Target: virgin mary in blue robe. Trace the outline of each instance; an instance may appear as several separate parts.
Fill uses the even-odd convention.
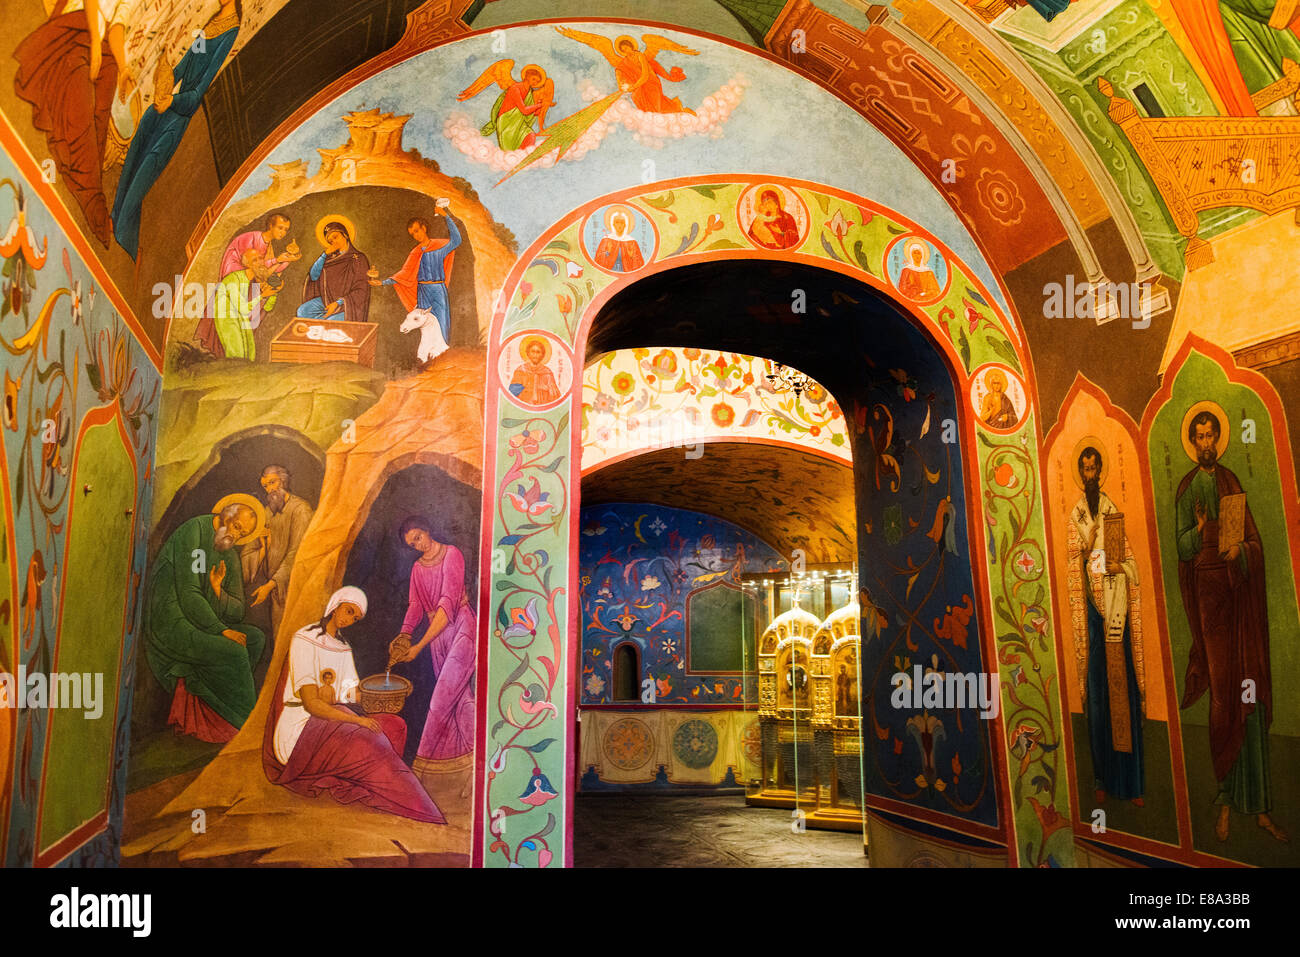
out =
[[[160,112],[152,105],[145,111],[130,145],[117,186],[112,216],[115,239],[133,259],[137,258],[141,209],[145,197],[172,158],[205,94],[233,46],[239,29],[238,2],[233,16],[216,15],[204,28],[202,44],[194,43],[173,71],[173,81],[181,84],[167,109]]]

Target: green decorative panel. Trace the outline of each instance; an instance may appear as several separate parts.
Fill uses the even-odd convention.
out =
[[[1107,101],[1095,84],[1099,76],[1110,80],[1119,94],[1134,100],[1134,88],[1144,83],[1167,116],[1218,116],[1215,104],[1168,31],[1146,4],[1130,0],[1106,14],[1055,53],[1015,36],[1004,35],[1064,105],[1098,153],[1130,208],[1158,266],[1167,276],[1182,279],[1186,239],[1179,234],[1151,177],[1121,130],[1107,116]],[[1207,211],[1201,217],[1201,238],[1209,238],[1259,215],[1251,210],[1228,208]]]
[[[113,767],[117,703],[134,532],[133,512],[136,496],[135,466],[117,415],[88,428],[83,435],[72,484],[78,495],[69,508],[70,530],[65,562],[59,634],[53,660],[53,673],[78,680],[85,695],[88,675],[97,693],[94,710],[68,708],[51,708],[37,846],[43,852],[108,812],[109,780]],[[84,520],[76,513],[86,510]]]

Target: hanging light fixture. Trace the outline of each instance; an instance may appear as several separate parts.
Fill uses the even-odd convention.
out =
[[[778,394],[793,391],[796,397],[800,397],[812,380],[806,375],[779,362],[773,362],[773,371],[766,375],[771,390]]]

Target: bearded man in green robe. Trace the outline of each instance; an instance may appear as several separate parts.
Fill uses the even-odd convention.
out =
[[[245,621],[247,611],[242,589],[240,556],[236,546],[253,541],[266,527],[259,503],[249,495],[233,495],[219,502],[214,514],[204,514],[183,523],[166,541],[153,565],[145,621],[145,648],[149,666],[160,683],[173,695],[168,723],[181,732],[212,742],[228,741],[247,719],[257,698],[253,675],[267,643],[263,632]]]

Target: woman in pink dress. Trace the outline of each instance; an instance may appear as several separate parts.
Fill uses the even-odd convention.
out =
[[[439,806],[451,817],[457,805],[467,802],[471,780],[475,713],[476,619],[465,590],[466,571],[463,553],[454,546],[437,541],[427,520],[414,515],[403,522],[399,532],[402,542],[420,553],[411,570],[408,609],[399,635],[390,643],[390,665],[413,660],[428,645],[436,681],[414,765]],[[412,636],[427,618],[430,623],[422,639],[412,645]]]

